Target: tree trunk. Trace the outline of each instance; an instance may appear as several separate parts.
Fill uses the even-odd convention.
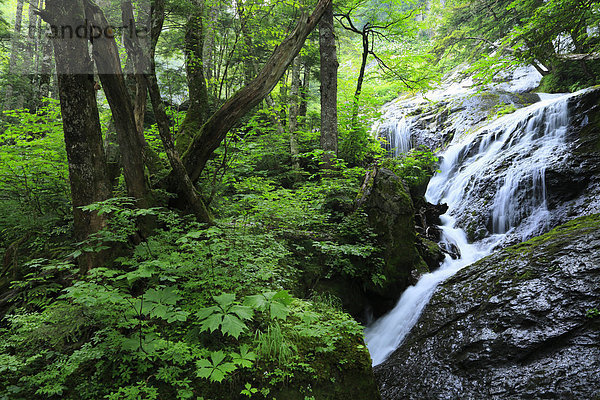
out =
[[[192,140],[195,132],[199,131],[202,126],[206,121],[209,115],[209,108],[208,93],[204,73],[202,60],[204,36],[203,35],[203,23],[202,16],[204,5],[204,0],[197,0],[194,5],[196,9],[194,13],[188,19],[186,26],[184,51],[185,57],[186,74],[189,92],[189,97],[190,105],[178,134],[176,147],[179,153],[183,153],[187,148]]]
[[[188,176],[176,150],[170,130],[169,120],[165,110],[156,76],[154,57],[157,43],[161,33],[165,15],[164,9],[165,5],[164,0],[157,0],[153,2],[151,13],[151,42],[148,54],[139,53],[138,62],[148,67],[148,71],[143,76],[145,83],[144,87],[148,89],[160,136],[166,153],[172,168],[176,190],[182,200],[186,202],[188,209],[196,216],[199,221],[209,223],[213,221],[203,202],[196,192],[191,181]],[[131,37],[130,47],[140,49],[140,44],[137,37]],[[125,9],[126,18],[135,21],[132,10]]]
[[[323,14],[326,8],[330,6],[332,0],[319,0],[311,16],[303,15],[293,31],[276,49],[256,78],[248,85],[240,90],[221,107],[216,113],[212,115],[196,136],[183,156],[182,160],[193,182],[198,179],[210,157],[220,144],[230,129],[249,111],[258,104],[270,93],[301,49],[308,35],[314,28]]]
[[[171,182],[175,182],[175,192],[179,194],[182,200],[186,202],[189,209],[196,217],[201,222],[212,223],[212,218],[203,201],[197,194],[192,182],[189,177],[176,149],[174,143],[170,130],[170,124],[162,100],[156,75],[154,58],[156,45],[160,35],[164,21],[164,0],[156,0],[152,6],[151,34],[152,42],[149,56],[150,72],[144,76],[146,80],[154,113],[156,118],[160,136],[166,153],[172,168],[172,178]]]
[[[353,105],[351,123],[352,128],[354,128],[356,124],[359,110],[359,100],[362,90],[366,68],[369,52],[369,37],[367,32],[363,32],[362,37],[363,46],[363,50],[359,75],[357,80],[357,84],[353,101]]]
[[[332,154],[337,154],[338,148],[338,128],[337,105],[337,72],[339,64],[337,59],[333,20],[333,9],[331,3],[323,15],[319,26],[321,69],[321,146],[326,153],[324,157],[324,166],[327,168],[331,167]]]
[[[220,10],[219,8],[219,4],[212,4],[209,8],[208,14],[210,22],[206,31],[203,49],[203,64],[206,82],[208,91],[212,96],[216,96],[218,75],[215,70],[215,40],[217,32],[217,24],[219,17]]]
[[[9,73],[10,79],[6,89],[4,105],[5,110],[11,109],[15,107],[19,108],[16,101],[13,101],[13,83],[18,78],[17,67],[18,69],[19,58],[22,54],[21,41],[22,20],[23,12],[24,0],[17,0],[17,4],[13,36],[11,43],[11,51],[9,61]]]
[[[91,61],[88,51],[87,40],[54,38],[52,42],[54,48],[56,67],[58,75],[58,86],[65,141],[69,167],[69,174],[73,207],[75,237],[79,240],[84,240],[89,234],[99,231],[104,225],[104,217],[84,211],[79,207],[107,199],[110,195],[110,186],[107,176],[106,163],[93,79],[93,75],[80,73],[91,69]],[[47,22],[56,26],[70,26],[74,23],[85,23],[84,5],[82,1],[47,0],[46,7],[42,15]],[[86,270],[92,267],[95,261],[91,255],[80,258],[82,270]]]
[[[304,76],[300,96],[300,105],[298,113],[299,115],[299,125],[304,128],[306,128],[306,121],[308,102],[308,94],[310,87],[310,75],[311,67],[309,63],[305,61],[304,66]]]
[[[137,133],[143,146],[144,163],[151,174],[155,174],[163,167],[159,156],[148,144],[145,138],[144,131],[145,114],[147,109],[148,92],[147,81],[144,74],[149,72],[149,58],[147,55],[148,49],[144,47],[137,37],[132,37],[127,33],[122,36],[127,55],[127,60],[130,65],[131,69],[128,81],[133,101],[133,109]],[[121,2],[121,14],[123,26],[127,26],[131,27],[129,32],[137,32],[138,26],[134,14],[131,0],[125,0]]]
[[[292,166],[294,170],[299,170],[299,166],[298,157],[299,153],[298,142],[298,119],[301,99],[300,96],[300,87],[301,83],[300,74],[301,67],[300,56],[297,56],[294,60],[292,70],[292,79],[290,91],[289,120],[288,128],[290,140],[290,148],[292,159]]]
[[[93,56],[104,91],[111,109],[115,124],[128,195],[136,199],[138,207],[145,208],[151,205],[150,193],[145,176],[144,163],[144,144],[139,135],[132,104],[126,84],[121,66],[119,51],[113,38],[103,35],[92,40],[93,50]],[[87,20],[96,26],[100,27],[105,31],[110,26],[101,9],[90,0],[84,0],[86,15]]]

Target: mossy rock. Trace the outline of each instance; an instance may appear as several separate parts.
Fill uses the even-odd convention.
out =
[[[370,290],[382,297],[396,300],[403,290],[414,282],[415,271],[421,272],[426,269],[426,264],[419,253],[416,246],[415,211],[409,189],[405,183],[389,169],[381,168],[376,173],[371,191],[363,206],[363,210],[367,213],[370,226],[378,236],[378,241],[384,250],[383,255],[385,263],[383,274],[386,280],[381,287],[370,286]]]

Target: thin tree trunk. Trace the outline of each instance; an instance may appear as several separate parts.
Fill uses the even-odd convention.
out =
[[[214,114],[210,118],[195,137],[182,159],[192,181],[194,182],[198,179],[210,157],[220,144],[230,129],[249,111],[263,100],[272,90],[284,74],[288,67],[304,45],[306,38],[318,23],[326,8],[330,6],[332,0],[319,0],[311,16],[302,15],[294,30],[289,35],[275,50],[255,79],[239,91],[231,98]]]
[[[220,10],[220,6],[217,2],[210,6],[208,14],[208,19],[210,22],[206,30],[205,39],[203,49],[203,63],[208,92],[213,96],[215,96],[217,92],[217,85],[218,75],[215,70],[215,42],[217,31],[217,26]]]
[[[290,150],[292,158],[292,168],[295,170],[299,170],[300,166],[298,160],[299,151],[298,144],[298,119],[300,108],[300,104],[301,100],[300,95],[300,88],[301,82],[300,75],[301,65],[300,56],[297,56],[294,60],[292,68],[292,79],[290,93],[289,116],[289,123],[288,127],[290,140]]]
[[[321,137],[320,135],[321,148],[326,152],[323,160],[325,168],[330,168],[332,157],[338,150],[338,128],[337,105],[337,72],[339,64],[337,58],[333,20],[333,8],[331,3],[323,15],[319,25],[320,50],[321,62]]]
[[[91,61],[88,51],[87,40],[70,39],[66,40],[56,38],[51,41],[54,47],[56,67],[58,75],[58,86],[66,149],[68,161],[74,220],[74,232],[77,239],[82,240],[101,229],[105,224],[104,217],[84,211],[80,207],[107,199],[110,195],[110,185],[108,181],[105,157],[93,79],[93,75],[81,73],[90,69]],[[82,1],[47,0],[46,8],[41,16],[53,26],[65,26],[73,24],[85,23],[84,5]],[[95,265],[98,260],[90,253],[79,257],[82,270],[86,271]]]
[[[121,67],[119,52],[114,39],[103,35],[93,40],[93,56],[103,88],[110,106],[115,123],[120,152],[122,157],[123,171],[129,196],[134,197],[137,201],[139,207],[144,208],[151,206],[150,191],[145,177],[144,162],[144,144],[140,137],[135,118],[132,104]],[[96,26],[106,29],[110,26],[101,9],[90,0],[84,0],[87,20]]]
[[[359,109],[359,101],[362,90],[362,87],[364,79],[369,52],[369,39],[367,33],[363,32],[362,40],[363,44],[363,51],[361,61],[361,65],[360,69],[353,101],[353,105],[351,123],[352,128],[356,125]]]
[[[13,81],[18,79],[17,68],[18,68],[19,58],[22,54],[21,43],[21,39],[22,23],[24,0],[17,0],[17,4],[13,36],[11,43],[11,52],[9,60],[9,73],[11,77],[7,86],[5,95],[4,110],[11,109],[16,106],[17,101],[13,101]]]
[[[41,99],[46,98],[50,96],[50,92],[52,69],[52,44],[47,35],[42,34],[40,35],[39,54],[39,79],[37,87],[38,97],[40,100],[40,105],[42,104]],[[39,18],[38,28],[41,33],[45,23],[42,18]],[[40,3],[40,9],[44,2],[43,0]]]
[[[308,94],[310,87],[310,74],[311,68],[308,62],[307,63],[305,59],[304,68],[304,76],[300,96],[300,105],[298,113],[299,117],[299,125],[304,128],[306,128],[306,121],[308,102]]]

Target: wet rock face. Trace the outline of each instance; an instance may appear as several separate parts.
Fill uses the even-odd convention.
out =
[[[419,273],[427,271],[427,265],[420,255],[416,247],[415,212],[413,202],[406,184],[390,170],[381,167],[376,173],[362,203],[362,207],[368,216],[369,224],[378,235],[378,239],[384,250],[383,256],[385,264],[384,273],[386,280],[381,287],[372,287],[369,291],[375,301],[375,314],[378,315],[392,307],[398,296],[403,290],[414,282]]]
[[[383,399],[493,399],[600,399],[600,318],[595,310],[600,309],[600,214],[576,219],[542,236],[516,246],[506,248],[464,269],[440,286],[415,327],[398,350],[387,361],[374,368]]]

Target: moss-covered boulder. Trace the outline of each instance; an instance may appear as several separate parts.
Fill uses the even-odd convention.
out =
[[[416,245],[417,240],[415,226],[415,211],[409,190],[405,183],[389,169],[381,168],[376,173],[367,191],[362,207],[367,214],[369,223],[377,235],[381,246],[384,250],[383,255],[385,265],[383,273],[385,280],[380,286],[370,285],[370,291],[388,302],[384,307],[390,308],[404,289],[415,282],[417,277],[422,273],[428,271],[428,267],[418,251]]]
[[[462,270],[439,287],[418,322],[399,349],[385,362],[375,368],[383,399],[600,399],[600,369],[598,365],[600,352],[600,214],[572,220],[544,235],[502,250]]]

